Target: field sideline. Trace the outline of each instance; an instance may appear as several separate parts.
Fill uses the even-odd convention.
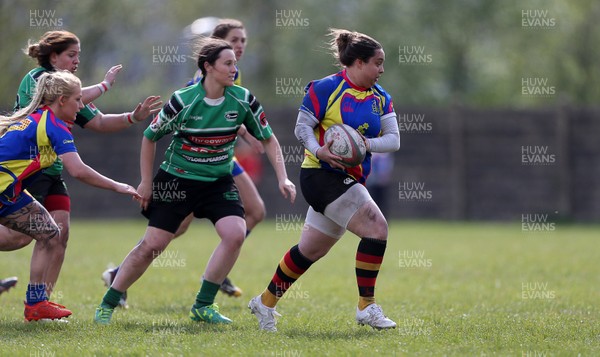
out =
[[[298,241],[300,225],[278,225],[273,221],[264,222],[249,236],[230,278],[245,291],[241,299],[216,296],[222,313],[235,321],[231,326],[209,326],[192,322],[187,315],[199,286],[199,279],[208,258],[217,242],[216,234],[207,221],[195,222],[188,233],[174,242],[129,291],[130,310],[116,310],[111,326],[96,326],[92,321],[94,310],[106,291],[99,277],[109,262],[118,264],[143,234],[146,221],[73,221],[66,260],[53,299],[74,311],[69,323],[23,323],[23,306],[31,246],[19,251],[0,253],[0,278],[17,274],[19,281],[17,287],[0,296],[0,354],[14,356],[115,355],[250,355],[273,356],[358,355],[407,356],[418,355],[587,356],[600,354],[600,274],[599,225],[557,225],[541,231],[523,231],[520,223],[508,224],[393,221],[390,226],[390,238],[377,288],[377,298],[387,315],[399,324],[396,330],[376,331],[357,325],[354,320],[357,292],[354,271],[354,258],[358,239],[348,232],[336,247],[302,277],[278,306],[280,314],[277,334],[259,332],[256,320],[246,308],[249,299],[262,291],[269,281],[282,254]]]

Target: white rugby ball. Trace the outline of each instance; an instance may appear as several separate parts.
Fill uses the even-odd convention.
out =
[[[330,150],[332,153],[343,158],[338,162],[347,167],[354,167],[362,163],[366,156],[366,146],[360,134],[355,129],[348,125],[344,124],[334,124],[325,131],[324,138],[325,145],[326,144],[333,140]]]

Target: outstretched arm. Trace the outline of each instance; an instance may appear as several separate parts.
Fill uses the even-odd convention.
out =
[[[87,105],[88,104],[99,97],[104,93],[110,89],[115,80],[117,75],[120,71],[122,69],[122,65],[119,64],[110,68],[106,74],[104,79],[102,82],[95,85],[82,88],[82,102]]]
[[[142,198],[132,186],[118,182],[100,174],[96,171],[84,163],[77,152],[70,152],[60,155],[60,157],[65,167],[71,176],[87,184],[97,187],[114,191],[118,193],[122,193],[131,195],[137,199]]]
[[[296,193],[295,185],[288,179],[284,159],[280,145],[274,133],[270,138],[262,141],[266,154],[276,174],[278,181],[279,190],[285,198],[289,198],[292,204],[295,201]]]
[[[98,113],[92,120],[85,124],[85,128],[89,128],[93,131],[106,133],[119,131],[129,127],[133,124],[140,122],[147,118],[150,115],[157,113],[161,109],[162,103],[159,96],[150,96],[145,99],[143,103],[138,103],[133,112],[128,112],[120,114],[108,114]]]

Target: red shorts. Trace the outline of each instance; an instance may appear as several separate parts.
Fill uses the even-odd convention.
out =
[[[41,174],[26,190],[50,212],[60,210],[70,212],[70,197],[65,183],[60,175],[53,175]]]

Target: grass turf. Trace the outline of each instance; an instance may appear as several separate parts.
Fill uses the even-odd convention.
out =
[[[278,225],[273,221],[260,224],[246,242],[239,259],[229,277],[245,291],[241,298],[232,298],[219,294],[217,300],[223,314],[235,320],[230,326],[212,326],[193,322],[187,317],[206,263],[217,242],[216,232],[207,222],[195,222],[186,235],[174,241],[129,291],[130,310],[116,310],[110,326],[96,326],[92,321],[94,310],[106,291],[99,277],[109,262],[118,264],[143,234],[145,221],[74,221],[64,266],[52,300],[64,304],[74,312],[67,323],[23,323],[23,302],[32,245],[15,252],[3,252],[0,261],[1,278],[17,274],[20,280],[17,287],[0,296],[0,353],[27,356],[100,355],[254,355],[266,356],[361,355],[497,355],[501,356],[596,355],[600,353],[600,324],[598,302],[600,287],[600,253],[595,242],[600,232],[599,226],[556,225],[553,230],[525,231],[517,224],[422,222],[391,222],[389,243],[377,287],[377,298],[387,315],[399,324],[396,330],[378,331],[356,325],[354,318],[357,295],[354,271],[354,259],[358,239],[348,232],[325,258],[316,264],[299,280],[278,305],[279,318],[277,335],[258,331],[256,320],[246,307],[249,299],[261,292],[268,283],[282,255],[298,241],[300,224]]]

